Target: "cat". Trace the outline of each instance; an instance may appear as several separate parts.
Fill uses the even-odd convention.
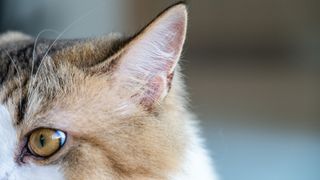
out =
[[[187,107],[186,94],[178,63],[186,36],[187,22],[187,9],[185,3],[178,3],[168,8],[138,33],[130,37],[123,37],[117,34],[94,38],[67,40],[54,40],[34,38],[18,32],[10,32],[0,35],[0,180],[56,180],[69,179],[144,180],[154,179],[181,180],[217,180],[217,176],[199,135],[195,118]]]

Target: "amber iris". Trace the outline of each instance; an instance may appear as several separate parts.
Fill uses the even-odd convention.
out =
[[[47,157],[52,155],[58,151],[65,143],[66,137],[65,133],[59,130],[52,129],[46,128],[41,128],[33,131],[29,137],[28,146],[29,149],[34,155],[43,157]]]

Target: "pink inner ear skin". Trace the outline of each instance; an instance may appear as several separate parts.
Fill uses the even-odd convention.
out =
[[[164,86],[164,79],[160,76],[155,76],[148,82],[147,87],[148,87],[146,91],[141,95],[139,96],[141,97],[140,102],[141,105],[149,110],[151,110],[153,106],[157,101],[161,100],[164,93],[163,92],[165,87]]]
[[[159,57],[159,61],[161,61],[165,62],[162,67],[161,72],[167,72],[167,74],[171,74],[174,70],[174,68],[179,60],[184,40],[185,22],[180,20],[176,22],[171,24],[168,28],[168,33],[169,35],[166,34],[163,41],[165,41],[167,45],[163,47],[163,52],[166,52],[171,53],[172,51],[172,59],[163,59],[163,57]],[[170,33],[174,34],[170,36]]]
[[[168,40],[168,47],[169,52],[171,51],[175,52],[174,56],[176,56],[176,57],[180,55],[184,40],[185,37],[184,36],[185,22],[183,21],[179,21],[177,22],[172,24],[169,29],[173,32],[175,32],[175,34],[174,38]]]

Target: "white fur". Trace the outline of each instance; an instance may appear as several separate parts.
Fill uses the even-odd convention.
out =
[[[17,133],[13,125],[12,126],[12,121],[9,113],[6,107],[0,104],[0,180],[44,180],[42,179],[51,180],[62,180],[64,179],[62,174],[57,166],[40,166],[28,164],[20,165],[20,166],[15,162],[15,158],[14,154],[17,150]]]
[[[3,33],[5,34],[0,34],[0,45],[6,44],[6,43],[18,41],[23,40],[27,40],[31,39],[31,37],[19,32],[18,32],[10,31],[12,32]]]
[[[197,132],[198,128],[197,125],[192,122],[188,124],[187,125],[187,133],[192,136],[190,137],[190,141],[187,146],[188,146],[185,153],[184,161],[182,164],[181,170],[176,174],[175,174],[169,179],[174,180],[194,180],[198,179],[205,180],[217,180],[219,179],[216,172],[214,171],[213,166],[213,165],[207,152],[204,148],[203,145],[202,139],[200,139]]]

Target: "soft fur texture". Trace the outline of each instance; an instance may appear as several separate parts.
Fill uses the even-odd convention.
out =
[[[2,138],[0,142],[0,179],[99,179],[122,180],[130,179],[137,180],[157,179],[178,180],[192,180],[196,179],[213,180],[217,179],[207,154],[197,133],[197,127],[194,118],[187,108],[186,95],[178,64],[186,35],[187,17],[187,12],[184,4],[180,3],[169,8],[161,14],[140,32],[134,36],[126,38],[115,35],[110,35],[105,37],[77,40],[58,40],[34,39],[19,33],[8,33],[0,36],[0,112],[0,134]],[[42,127],[57,129],[67,132],[67,142],[58,152],[47,158],[41,158],[28,154],[23,154],[28,136],[33,130]]]

